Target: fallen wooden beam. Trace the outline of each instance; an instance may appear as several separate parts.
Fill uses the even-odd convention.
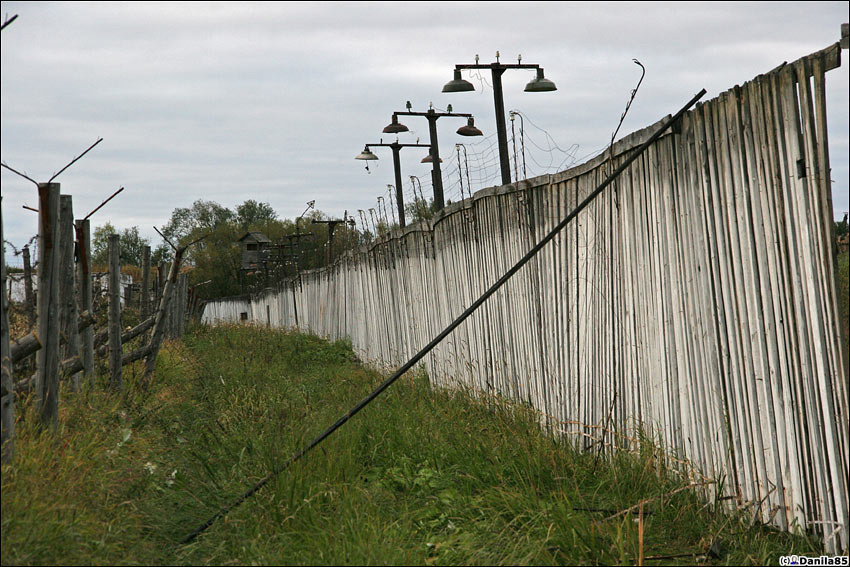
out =
[[[42,346],[41,341],[36,332],[34,331],[21,338],[13,341],[10,347],[10,357],[13,363],[15,363],[38,351]],[[79,317],[78,331],[81,331],[94,324],[95,320],[92,314],[85,310]]]
[[[140,323],[136,326],[122,333],[121,338],[121,343],[123,344],[128,342],[134,338],[150,329],[155,324],[155,317],[152,316]],[[94,336],[94,345],[96,349],[101,348],[106,343],[108,336],[108,329],[102,329]]]
[[[83,363],[80,356],[75,356],[61,362],[59,370],[63,376],[67,376],[72,375],[83,370]],[[152,349],[151,345],[147,344],[121,356],[121,364],[123,366],[142,359],[149,355]],[[14,384],[14,389],[16,393],[21,393],[27,391],[35,378],[35,374],[29,377],[19,381]],[[106,344],[101,348],[106,350]]]

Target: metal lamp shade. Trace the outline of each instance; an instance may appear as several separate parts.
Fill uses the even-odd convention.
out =
[[[460,127],[456,133],[464,136],[484,136],[481,130],[474,126],[474,118],[469,116],[468,121],[468,125]]]
[[[371,152],[367,145],[360,154],[355,157],[355,159],[362,160],[377,160],[379,159],[375,154]]]
[[[421,160],[421,163],[433,163],[433,158],[431,154],[429,153],[426,157]],[[439,162],[441,163],[444,161],[440,157]]]
[[[395,115],[393,115],[391,124],[385,127],[382,131],[384,133],[397,133],[410,131],[408,127],[398,122],[398,117]]]
[[[557,88],[553,82],[544,77],[544,71],[542,68],[538,68],[536,78],[535,78],[527,84],[524,90],[526,92],[545,92],[557,90]]]
[[[442,92],[457,92],[474,91],[474,86],[469,82],[461,78],[461,71],[457,69],[454,72],[454,79],[443,86]]]

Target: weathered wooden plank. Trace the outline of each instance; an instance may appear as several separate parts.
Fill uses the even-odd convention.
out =
[[[76,296],[74,250],[75,246],[73,204],[73,198],[69,195],[60,195],[60,212],[59,243],[60,265],[59,272],[60,276],[59,291],[60,313],[60,333],[64,339],[61,354],[62,360],[76,356],[80,353],[78,326],[77,300]],[[71,380],[72,390],[78,390],[80,386],[80,374],[68,375]]]
[[[108,330],[108,357],[109,379],[110,386],[119,392],[123,387],[121,357],[122,353],[121,334],[121,308],[120,297],[121,289],[120,278],[119,235],[111,234],[108,241],[109,274],[108,285],[109,297],[108,320],[107,326]]]
[[[12,363],[16,363],[33,354],[41,348],[42,344],[34,330],[23,337],[11,341],[10,355]],[[77,331],[81,332],[88,328],[94,324],[94,317],[88,312],[84,312],[78,317]],[[64,343],[64,338],[60,336],[60,343]]]
[[[37,310],[38,334],[42,342],[42,347],[37,354],[37,377],[35,383],[35,399],[42,425],[55,427],[58,423],[59,383],[59,286],[59,273],[58,234],[60,185],[56,183],[42,183],[38,185],[39,197],[39,226],[38,249],[39,257]]]
[[[186,250],[185,246],[176,250],[171,266],[168,277],[162,290],[162,294],[156,316],[154,327],[149,345],[150,345],[150,351],[146,357],[145,373],[144,378],[145,383],[150,384],[153,379],[157,355],[166,331],[167,313],[174,294],[174,290],[181,263]]]
[[[75,230],[77,246],[79,253],[78,286],[79,292],[79,309],[83,312],[92,312],[92,279],[90,271],[91,261],[90,236],[90,221],[85,219],[75,221]],[[94,382],[94,345],[93,341],[94,333],[91,327],[80,330],[80,350],[84,375],[90,384]]]
[[[143,320],[148,318],[150,311],[150,262],[151,250],[150,246],[145,246],[143,249],[142,264],[142,278],[140,294],[140,315]]]

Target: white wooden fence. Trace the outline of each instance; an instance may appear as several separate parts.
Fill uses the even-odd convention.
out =
[[[724,492],[741,506],[750,505],[759,519],[787,529],[797,526],[820,532],[829,551],[848,550],[848,337],[841,337],[835,283],[824,83],[824,72],[841,64],[838,44],[729,90],[686,114],[675,132],[662,137],[560,235],[425,359],[431,381],[440,386],[461,385],[527,402],[544,414],[547,424],[569,435],[598,437],[601,425],[624,433],[641,426],[708,477],[725,479]],[[608,172],[655,129],[651,126],[615,144],[613,165],[601,157],[565,172],[477,192],[472,198],[450,206],[430,223],[414,225],[339,259],[331,268],[304,273],[300,279],[249,299],[208,305],[205,320],[237,320],[242,312],[257,324],[290,327],[301,329],[332,338],[349,337],[360,357],[386,367],[398,367],[445,327],[606,177]]]

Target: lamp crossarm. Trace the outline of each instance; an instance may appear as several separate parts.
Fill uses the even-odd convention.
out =
[[[490,64],[459,64],[455,65],[455,69],[459,70],[468,69],[495,69],[499,70],[514,69],[538,69],[540,64],[512,64],[492,63]]]
[[[413,144],[407,143],[409,144],[401,143],[380,143],[376,144],[366,144],[367,147],[426,147],[430,147],[430,144]]]
[[[438,112],[424,112],[402,111],[398,111],[393,113],[394,116],[406,115],[407,116],[422,116],[429,117],[427,116],[446,117],[462,117],[466,118],[473,117],[473,115],[468,113]]]

